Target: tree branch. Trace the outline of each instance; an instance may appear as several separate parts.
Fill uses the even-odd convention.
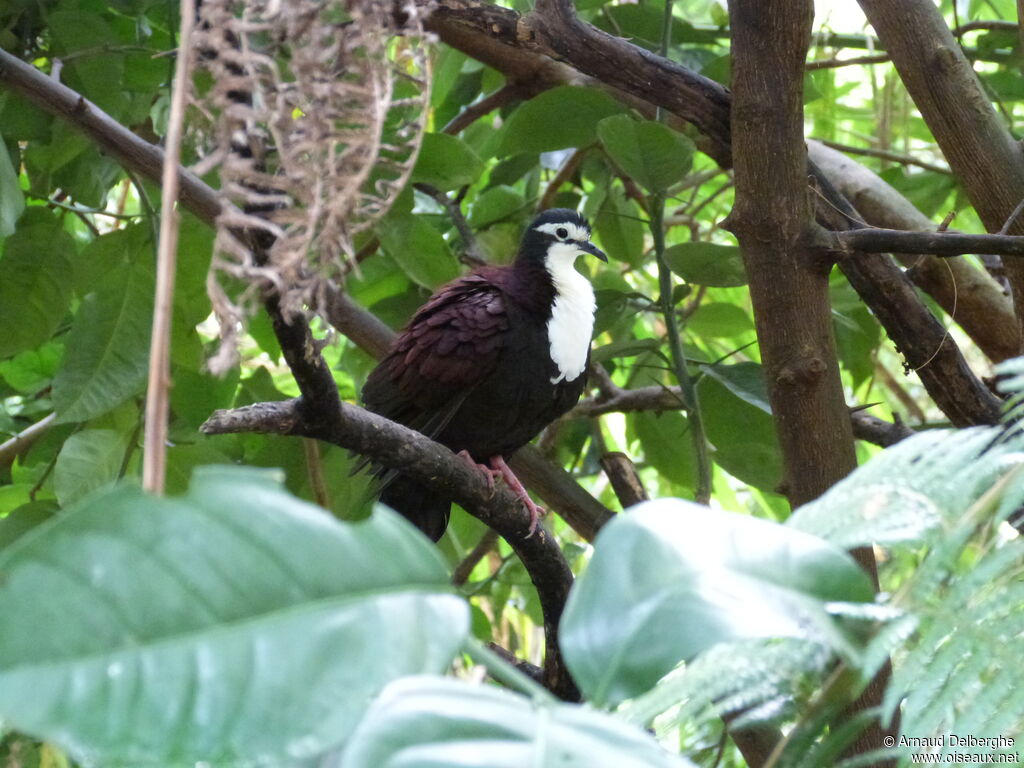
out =
[[[489,113],[523,97],[521,89],[515,85],[507,84],[494,92],[467,107],[444,126],[442,132],[448,134],[455,135],[464,130],[479,118]]]
[[[938,8],[929,0],[859,0],[860,5],[889,52],[896,70],[988,231],[998,232],[1024,194],[1024,155],[985,93],[974,70],[947,26]],[[1005,260],[1006,273],[1014,298],[1018,329],[1024,329],[1024,261]],[[1019,222],[1012,231],[1024,234],[1024,223]]]
[[[567,0],[540,2],[537,11],[522,18],[516,12],[474,0],[443,0],[426,23],[443,41],[500,70],[519,83],[525,72],[534,72],[546,86],[573,81],[571,71],[544,67],[545,56],[555,56],[591,75],[608,77],[604,87],[611,87],[617,98],[650,112],[654,104],[710,133],[705,150],[727,167],[731,153],[722,149],[728,138],[730,93],[716,84],[710,85],[690,72],[679,87],[664,80],[667,72],[685,69],[634,46],[575,20],[570,24],[564,19],[573,12]],[[889,291],[887,283],[907,281],[889,258],[876,257],[870,270],[850,259],[843,271],[861,273],[851,281],[915,369],[930,360],[927,368],[919,373],[931,397],[944,410],[951,405],[951,389],[972,393],[968,407],[953,409],[958,418],[975,418],[974,423],[990,423],[991,411],[983,406],[990,395],[965,362],[958,348],[907,282],[907,290]],[[845,229],[860,226],[854,211],[813,163],[807,169],[824,190],[831,190],[828,204],[854,216],[834,228]],[[572,39],[553,40],[557,33]],[[931,359],[941,346],[941,356]]]
[[[216,411],[200,428],[206,435],[246,432],[270,433],[318,439],[361,454],[383,466],[400,470],[435,490],[448,495],[505,538],[525,566],[538,592],[544,617],[547,651],[545,661],[546,683],[551,690],[566,699],[578,698],[578,693],[562,662],[557,643],[558,623],[573,577],[555,539],[542,526],[531,536],[530,516],[512,491],[502,485],[491,488],[483,475],[446,448],[415,431],[348,403],[340,403],[335,419],[325,419],[322,409],[310,408],[304,397],[286,401],[260,403],[236,409]]]
[[[600,463],[606,474],[619,501],[624,509],[649,499],[647,492],[642,483],[635,465],[626,453],[616,452],[606,452],[601,456]]]
[[[79,94],[7,52],[0,49],[0,84],[19,94],[38,107],[71,123],[105,152],[127,168],[154,182],[159,182],[164,153],[162,149],[141,139]],[[222,204],[216,192],[188,170],[179,167],[181,204],[211,225],[221,210]]]
[[[994,234],[965,234],[950,232],[919,232],[874,228],[861,228],[833,233],[834,249],[838,255],[845,256],[856,251],[875,253],[897,252],[907,254],[930,254],[945,258],[968,254],[988,253],[1009,256],[1024,256],[1024,236],[1017,236]]]
[[[850,154],[854,154],[888,160],[899,164],[916,166],[926,170],[947,175],[951,174],[950,168],[923,161],[911,156],[887,150],[864,147],[859,147],[843,144],[825,139],[813,139],[828,147]]]
[[[56,413],[51,413],[39,421],[29,426],[0,445],[0,469],[10,466],[18,455],[26,451],[53,426],[56,417]]]
[[[990,359],[996,362],[1016,356],[1020,344],[1012,306],[1001,285],[983,269],[975,267],[965,259],[941,260],[931,256],[899,256],[895,257],[905,266],[912,282],[931,296],[965,331]],[[894,188],[864,166],[814,140],[807,141],[810,160],[819,167],[853,206],[866,224],[875,227],[913,231],[935,230],[935,224]]]

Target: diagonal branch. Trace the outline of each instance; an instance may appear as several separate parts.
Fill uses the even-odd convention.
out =
[[[539,595],[544,621],[547,649],[545,660],[545,682],[552,691],[566,699],[578,699],[578,693],[562,661],[557,642],[558,623],[573,577],[556,539],[541,526],[531,537],[531,518],[516,496],[503,485],[491,489],[483,475],[446,448],[415,431],[348,403],[341,403],[334,419],[324,420],[322,410],[308,408],[305,397],[286,401],[259,403],[241,408],[216,411],[200,428],[206,435],[246,432],[270,433],[318,439],[361,454],[384,466],[401,470],[434,489],[448,495],[505,538],[527,569]]]

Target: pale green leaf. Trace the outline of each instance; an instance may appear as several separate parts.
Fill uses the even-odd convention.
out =
[[[24,536],[0,553],[0,612],[7,628],[0,635],[0,717],[12,728],[58,744],[83,763],[107,765],[288,764],[340,746],[361,718],[369,702],[391,680],[404,675],[443,672],[468,633],[468,608],[462,600],[447,594],[447,572],[435,549],[402,519],[385,511],[358,525],[341,524],[319,509],[286,495],[263,472],[217,469],[198,473],[188,496],[178,499],[153,498],[127,486],[99,495]]]
[[[697,241],[677,244],[666,249],[664,256],[666,263],[672,271],[690,283],[712,287],[728,287],[746,285],[747,279],[739,247]]]
[[[68,274],[71,266],[67,255],[74,251],[74,245],[70,237],[60,228],[56,219],[39,217],[28,226],[20,226],[19,230],[3,241],[3,253],[0,259],[0,336],[0,360],[25,350],[32,349],[49,339],[65,316],[71,300],[71,286]]]
[[[54,380],[53,396],[58,422],[86,421],[102,414],[140,392],[145,382],[149,351],[153,301],[153,273],[148,265],[136,264],[113,272],[98,290],[85,297],[76,315],[66,346],[65,356]]]
[[[854,651],[840,624],[831,617],[829,604],[835,601],[871,602],[874,592],[869,578],[845,552],[817,537],[753,517],[719,511],[680,500],[664,499],[640,504],[603,527],[595,543],[595,553],[586,571],[574,585],[561,622],[559,639],[567,664],[581,689],[597,706],[608,706],[643,693],[678,664],[721,642],[750,637],[787,637],[823,639],[846,654]]]
[[[560,86],[544,92],[519,106],[512,114],[504,126],[499,155],[504,157],[521,152],[542,152],[571,147],[584,147],[596,141],[596,126],[601,119],[624,111],[623,106],[602,91],[574,86]]]
[[[58,455],[54,471],[54,491],[61,505],[67,507],[93,491],[113,483],[117,478],[126,451],[126,440],[114,430],[104,429],[87,429],[74,434],[65,441]]]
[[[529,699],[492,686],[471,685],[457,680],[423,676],[397,681],[388,687],[370,710],[345,753],[345,768],[454,768],[524,768],[684,768],[693,764],[664,750],[649,734],[607,715],[574,704],[537,704]]]
[[[483,172],[485,165],[470,146],[457,137],[441,133],[426,133],[423,138],[423,143],[411,177],[412,182],[428,184],[442,191],[449,191],[475,182]]]
[[[626,115],[615,115],[601,120],[597,127],[597,133],[605,150],[619,168],[649,192],[662,192],[681,180],[691,168],[694,147],[689,139],[659,123],[651,121],[637,121]]]

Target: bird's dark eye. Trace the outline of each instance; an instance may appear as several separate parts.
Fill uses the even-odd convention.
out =
[[[555,233],[558,239],[563,240],[568,237],[568,232],[566,228],[562,227],[556,229]]]

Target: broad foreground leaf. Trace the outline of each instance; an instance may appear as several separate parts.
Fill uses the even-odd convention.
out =
[[[385,690],[353,736],[342,763],[347,768],[511,768],[685,768],[692,764],[665,751],[647,734],[608,715],[570,704],[545,705],[495,687],[470,685],[456,680],[423,676],[396,681]]]
[[[827,608],[827,603],[872,601],[873,591],[869,578],[845,552],[812,535],[752,517],[718,511],[684,501],[668,499],[644,503],[609,523],[598,536],[592,561],[572,590],[561,624],[560,641],[569,668],[584,693],[598,706],[611,705],[644,692],[678,664],[720,642],[751,637],[821,637],[842,651],[849,651],[845,636]]]
[[[18,730],[59,743],[81,761],[92,764],[171,765],[239,761],[281,765],[339,746],[358,722],[372,698],[391,680],[404,675],[445,670],[468,632],[468,610],[462,600],[448,594],[445,567],[428,543],[395,515],[380,512],[364,523],[348,526],[282,492],[265,473],[220,469],[198,472],[187,497],[161,500],[124,486],[96,497],[16,541],[0,555],[0,611],[6,628],[0,635],[0,718]]]

